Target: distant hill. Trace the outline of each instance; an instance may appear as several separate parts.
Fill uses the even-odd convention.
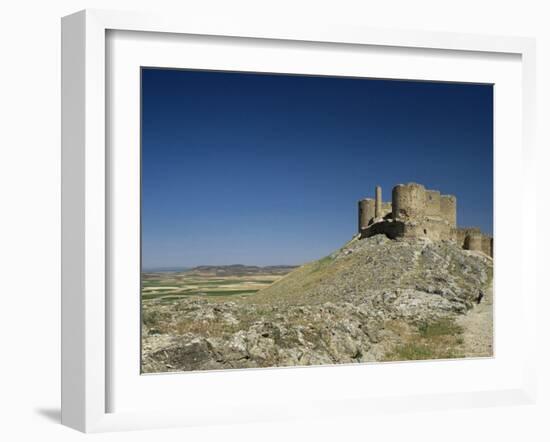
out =
[[[162,266],[158,267],[143,267],[142,270],[145,273],[171,273],[184,272],[189,270],[190,268],[189,267],[175,266]]]
[[[219,276],[240,276],[262,274],[285,274],[295,269],[297,266],[284,265],[270,266],[254,266],[239,264],[234,264],[232,265],[226,265],[218,266],[206,265],[198,266],[188,270],[188,273],[192,273],[205,274]]]

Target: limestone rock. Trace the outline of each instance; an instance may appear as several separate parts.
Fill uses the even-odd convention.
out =
[[[480,293],[492,279],[492,260],[477,253],[463,250],[451,242],[413,241],[392,241],[382,235],[352,242],[328,257],[295,270],[277,283],[246,299],[228,302],[194,298],[181,299],[171,304],[152,301],[144,305],[144,317],[149,318],[143,325],[143,371],[149,372],[305,365],[366,362],[380,360],[395,341],[396,335],[385,326],[396,321],[406,327],[461,316],[474,306]]]

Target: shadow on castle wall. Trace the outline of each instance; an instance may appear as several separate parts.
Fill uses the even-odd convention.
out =
[[[456,218],[457,201],[455,195],[441,195],[439,191],[427,189],[422,185],[414,183],[396,185],[392,191],[392,202],[382,202],[382,190],[380,186],[376,186],[374,199],[366,198],[359,201],[358,206],[358,229],[361,239],[375,235],[384,234],[391,239],[402,238],[427,238],[435,241],[444,240],[453,241],[464,249],[482,252],[491,257],[493,256],[493,238],[482,233],[478,227],[457,227]]]

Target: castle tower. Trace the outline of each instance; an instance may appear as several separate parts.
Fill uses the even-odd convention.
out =
[[[487,255],[492,257],[492,239],[491,237],[486,235],[482,235],[482,251]]]
[[[465,244],[465,248],[468,250],[478,251],[483,252],[483,243],[482,234],[479,232],[470,232],[466,237]]]
[[[484,235],[478,227],[465,227],[457,228],[457,198],[453,195],[441,195],[439,190],[426,189],[423,185],[416,183],[409,183],[396,185],[392,190],[392,203],[382,201],[382,186],[375,186],[375,199],[367,198],[359,201],[358,226],[360,238],[368,238],[375,235],[383,234],[392,239],[400,238],[428,240],[433,241],[451,241],[463,249],[478,251],[493,257],[493,238],[489,235]]]
[[[411,219],[409,218],[419,219],[425,216],[426,212],[426,190],[424,186],[416,183],[409,183],[405,185],[401,184],[394,187],[392,191],[392,216],[394,220],[403,219]]]
[[[371,198],[366,198],[359,201],[358,204],[358,231],[361,232],[361,230],[367,228],[370,222],[375,216],[375,201]]]

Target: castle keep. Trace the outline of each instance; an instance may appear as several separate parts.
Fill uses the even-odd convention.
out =
[[[384,234],[392,239],[399,238],[427,238],[433,240],[449,240],[455,242],[464,249],[482,252],[489,256],[493,257],[493,238],[482,233],[479,228],[461,228],[456,226],[456,197],[452,195],[441,195],[439,191],[426,189],[423,185],[413,183],[395,185],[392,191],[392,202],[382,202],[382,190],[380,186],[376,186],[374,199],[368,197],[358,202],[358,228],[360,237],[364,238],[379,234]]]

